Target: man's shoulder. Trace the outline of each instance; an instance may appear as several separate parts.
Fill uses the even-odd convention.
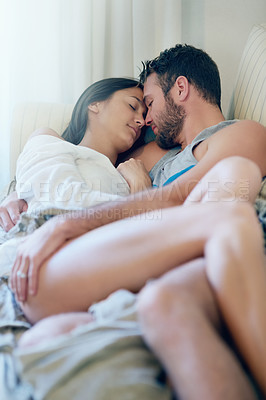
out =
[[[258,164],[264,176],[266,172],[266,159],[265,155],[266,143],[266,128],[257,122],[248,120],[242,120],[221,130],[215,134],[209,139],[207,149],[205,156],[208,159],[217,159],[217,161],[224,158],[236,155],[248,158],[252,160]]]
[[[239,120],[234,123],[229,125],[224,126],[222,129],[212,135],[209,139],[209,144],[214,144],[217,142],[222,143],[220,142],[230,143],[230,144],[238,142],[241,144],[245,140],[252,141],[260,139],[264,141],[266,138],[266,128],[258,122],[250,120]]]

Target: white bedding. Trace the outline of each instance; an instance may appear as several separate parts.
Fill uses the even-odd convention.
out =
[[[16,175],[17,181],[16,189],[20,198],[25,199],[28,203],[28,212],[45,209],[52,207],[67,209],[87,208],[97,204],[122,198],[130,193],[128,184],[106,156],[86,147],[74,145],[61,139],[52,136],[44,135],[40,135],[32,138],[28,141],[18,159]]]
[[[86,147],[74,145],[59,138],[47,135],[40,135],[29,139],[18,159],[16,177],[17,182],[16,187],[19,198],[25,199],[28,204],[28,211],[8,234],[4,233],[0,236],[0,243],[4,243],[0,248],[0,275],[9,275],[15,259],[16,249],[22,237],[39,227],[40,213],[54,214],[63,212],[63,210],[72,210],[88,208],[108,201],[121,200],[130,193],[129,185],[106,156]]]
[[[105,300],[95,305],[93,309],[96,321],[82,326],[69,333],[28,348],[16,349],[17,340],[29,325],[14,302],[6,281],[0,277],[0,400],[7,400],[123,400],[172,400],[172,394],[167,384],[163,370],[153,354],[147,348],[141,336],[140,328],[136,318],[135,295],[123,290],[118,291]]]

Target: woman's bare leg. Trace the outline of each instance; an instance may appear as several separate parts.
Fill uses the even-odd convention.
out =
[[[230,232],[224,228],[216,235],[208,241],[205,252],[206,258],[206,272],[211,286],[214,292],[219,309],[232,336],[239,350],[250,369],[253,375],[266,395],[266,381],[265,376],[266,354],[266,262],[263,250],[262,232],[255,217],[249,216],[246,221],[243,221],[230,228]]]
[[[223,205],[218,201],[211,204],[196,204],[191,207],[175,207],[144,214],[135,218],[119,221],[92,231],[71,242],[50,258],[41,268],[39,289],[37,296],[29,297],[27,302],[22,305],[23,310],[31,322],[35,322],[44,317],[62,312],[87,310],[93,302],[101,300],[117,289],[124,288],[138,292],[149,278],[156,278],[175,266],[202,255],[205,243],[214,232],[218,225],[224,223],[237,213],[241,213],[241,205],[235,206],[233,201]],[[247,160],[252,165],[249,169],[249,175],[250,192],[255,193],[259,187],[260,174],[255,164]],[[240,168],[241,175],[245,176],[241,166],[245,160],[238,158],[233,162],[234,168]],[[218,167],[223,171],[225,167],[226,159]],[[204,178],[199,185],[204,185]],[[254,179],[250,179],[252,174]]]
[[[50,339],[70,332],[79,326],[87,324],[93,321],[95,319],[91,313],[79,312],[73,312],[75,313],[70,313],[55,315],[43,319],[36,324],[22,335],[18,343],[18,347],[28,347],[39,344],[39,343]]]
[[[223,207],[219,204],[199,204],[192,207],[175,207],[150,214],[144,214],[140,217],[116,222],[90,232],[71,242],[51,257],[42,267],[40,271],[39,288],[36,296],[29,296],[27,302],[22,307],[28,319],[34,323],[43,318],[50,315],[64,312],[85,311],[93,302],[101,300],[117,289],[123,288],[136,292],[140,290],[148,279],[158,277],[170,269],[189,260],[202,255],[205,242],[212,234],[214,229],[220,222],[232,217],[239,209],[235,205],[228,204]]]
[[[248,202],[253,203],[258,193],[262,178],[258,166],[253,161],[237,156],[224,159],[219,162],[208,172],[204,176],[199,183],[192,191],[187,198],[184,204],[187,205],[191,205],[200,202],[209,202],[216,203],[221,201],[232,202]]]

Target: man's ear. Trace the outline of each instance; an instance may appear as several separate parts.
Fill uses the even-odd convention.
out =
[[[179,101],[183,101],[187,99],[189,92],[189,83],[187,78],[183,76],[180,76],[176,79],[175,84],[175,94],[179,100]]]
[[[97,114],[99,112],[99,108],[100,102],[94,102],[90,104],[89,103],[88,110],[90,111]]]

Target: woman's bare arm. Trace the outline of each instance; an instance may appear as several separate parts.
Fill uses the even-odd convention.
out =
[[[14,191],[4,199],[0,206],[0,226],[7,232],[14,226],[15,226],[17,222],[19,219],[21,213],[27,211],[28,206],[26,202],[22,199],[18,199],[17,193],[18,192]]]

